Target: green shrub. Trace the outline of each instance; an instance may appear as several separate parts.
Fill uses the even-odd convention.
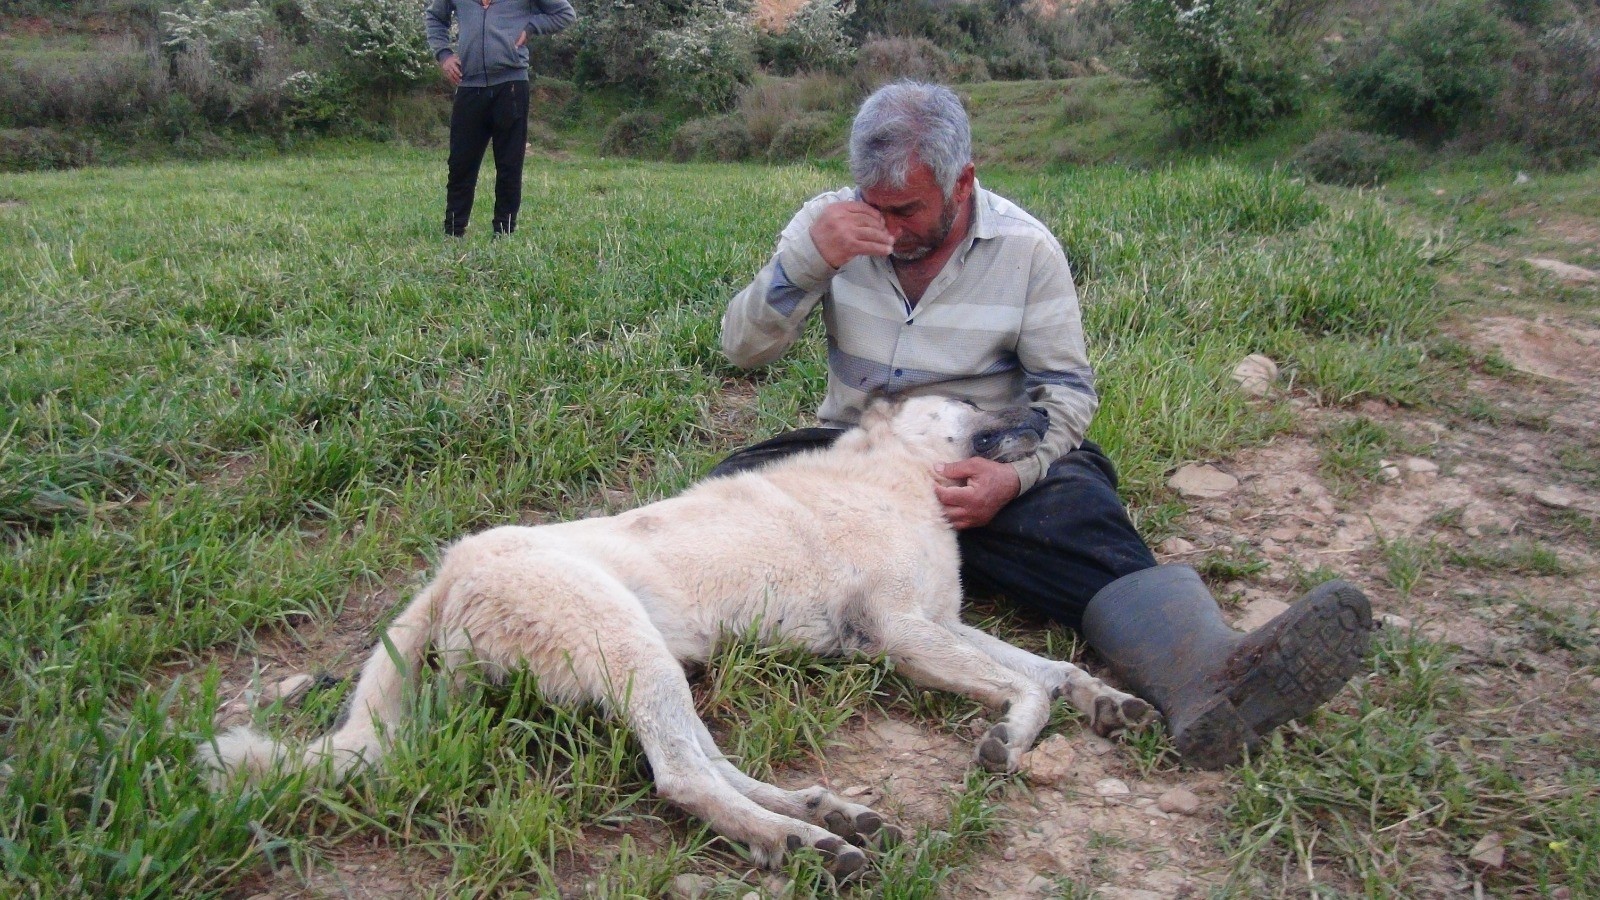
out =
[[[736,100],[742,86],[750,82],[755,72],[755,34],[746,8],[735,0],[699,0],[682,26],[657,31],[650,40],[657,55],[657,79],[662,92],[694,108],[704,111],[726,110]]]
[[[14,61],[0,73],[0,121],[12,127],[76,127],[119,124],[147,116],[162,105],[169,86],[159,61],[143,52],[106,53],[80,59],[59,60],[35,59]]]
[[[1297,152],[1292,161],[1295,168],[1319,182],[1348,186],[1372,186],[1382,183],[1397,173],[1408,155],[1408,148],[1400,141],[1392,137],[1341,129],[1332,129],[1319,134]]]
[[[403,86],[420,82],[436,73],[435,58],[427,45],[418,2],[414,0],[363,0],[359,3],[349,3],[344,0],[298,0],[300,12],[312,26],[320,44],[328,51],[324,57],[358,83],[388,86]]]
[[[1311,64],[1308,19],[1295,0],[1128,0],[1123,12],[1131,30],[1133,58],[1140,73],[1156,88],[1165,106],[1176,114],[1182,127],[1194,137],[1205,138],[1253,133],[1270,121],[1301,109],[1305,98]]]
[[[754,148],[761,151],[770,146],[780,130],[789,121],[810,112],[848,112],[856,107],[860,94],[854,82],[836,75],[813,73],[805,76],[783,79],[767,78],[759,79],[744,89],[738,102],[737,113],[751,136]]]
[[[663,144],[665,120],[661,114],[650,110],[638,110],[621,114],[609,124],[602,135],[601,152],[607,155],[638,157],[653,157],[659,155]]]
[[[838,148],[842,143],[841,135],[835,125],[834,117],[825,113],[808,113],[797,117],[784,124],[778,131],[767,150],[768,159],[774,162],[804,160]]]
[[[951,55],[926,38],[891,37],[874,39],[862,44],[857,53],[854,77],[861,88],[869,91],[884,84],[904,78],[936,82],[948,82],[953,80],[955,65]]]
[[[0,171],[23,171],[73,168],[91,164],[95,161],[98,148],[95,141],[63,134],[48,128],[31,127],[18,129],[0,129]]]
[[[1534,51],[1514,68],[1510,87],[1498,100],[1495,120],[1501,124],[1506,136],[1519,142],[1545,163],[1560,166],[1579,166],[1600,151],[1600,26],[1577,21],[1547,31],[1538,41]]]
[[[1348,109],[1393,133],[1436,138],[1446,137],[1484,110],[1505,82],[1504,64],[1511,45],[1505,27],[1483,0],[1444,0],[1424,7],[1397,24],[1388,34],[1362,43],[1344,63],[1334,83]]]
[[[1534,27],[1541,25],[1550,18],[1556,7],[1556,0],[1498,0],[1498,6],[1504,15],[1523,26]]]
[[[757,55],[762,64],[777,74],[791,75],[808,71],[844,72],[854,62],[855,46],[846,31],[846,25],[854,10],[854,6],[842,6],[830,0],[808,0],[780,29],[764,30],[758,36]]]
[[[748,159],[756,150],[750,131],[736,113],[712,117],[692,120],[683,124],[674,132],[671,149],[673,158],[680,162],[699,160],[730,162]]]

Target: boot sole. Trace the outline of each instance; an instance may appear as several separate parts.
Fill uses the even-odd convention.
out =
[[[1271,635],[1247,657],[1233,660],[1231,666],[1244,671],[1225,675],[1231,686],[1198,709],[1176,738],[1176,749],[1187,764],[1203,768],[1219,768],[1238,762],[1245,747],[1253,747],[1273,729],[1305,715],[1332,698],[1362,666],[1369,647],[1372,628],[1369,600],[1357,587],[1335,579],[1316,588],[1263,629]]]

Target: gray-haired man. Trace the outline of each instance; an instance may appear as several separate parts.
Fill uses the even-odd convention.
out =
[[[1115,470],[1098,446],[1083,439],[1099,402],[1085,349],[1078,299],[1065,255],[1051,232],[1021,208],[979,186],[971,158],[969,121],[957,95],[942,86],[905,81],[879,89],[862,104],[851,131],[849,162],[857,186],[812,198],[783,230],[775,253],[753,282],[733,299],[723,319],[723,351],[737,365],[754,368],[780,358],[797,340],[809,315],[820,307],[827,331],[829,383],[819,414],[823,427],[791,432],[738,452],[714,470],[722,475],[832,441],[874,395],[947,394],[990,408],[1027,404],[1040,411],[1045,436],[1035,457],[1006,465],[975,457],[940,472],[958,485],[937,488],[948,519],[959,531],[965,585],[980,592],[997,593],[1075,629],[1132,689],[1161,708],[1179,754],[1191,765],[1212,768],[1231,764],[1272,729],[1323,704],[1359,669],[1369,641],[1371,614],[1366,596],[1343,580],[1323,584],[1260,630],[1245,636],[1226,626],[1210,593],[1192,568],[1156,564],[1117,495]]]
[[[576,14],[567,0],[430,0],[423,14],[427,38],[445,79],[455,88],[452,106],[444,228],[447,235],[459,237],[465,233],[472,209],[480,166],[486,149],[493,144],[496,169],[495,200],[492,227],[496,235],[514,232],[520,205],[527,132],[529,51],[526,46],[528,35],[556,34],[576,21]],[[450,19],[455,15],[459,36],[453,49],[450,38]]]

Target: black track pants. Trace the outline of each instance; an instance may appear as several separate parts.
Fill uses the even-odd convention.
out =
[[[479,172],[485,151],[492,142],[496,169],[495,200],[492,225],[495,233],[514,232],[521,201],[522,177],[526,143],[529,98],[527,81],[511,81],[485,87],[456,87],[451,116],[446,207],[443,229],[447,235],[460,236],[465,232],[471,215]]]
[[[996,594],[1077,630],[1086,605],[1102,587],[1125,575],[1155,566],[1157,561],[1135,529],[1117,493],[1115,468],[1097,445],[1088,442],[1058,459],[1034,487],[1010,503],[987,526],[958,532],[965,590],[976,595]],[[789,432],[735,453],[711,470],[714,476],[752,469],[794,453],[829,446],[843,431],[830,428],[810,428]]]

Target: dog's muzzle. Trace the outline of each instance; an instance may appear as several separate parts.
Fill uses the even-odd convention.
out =
[[[1011,408],[992,413],[996,420],[992,426],[977,433],[973,439],[973,454],[1001,463],[1011,463],[1032,455],[1042,441],[1048,426],[1048,415],[1044,410],[1033,408]]]

